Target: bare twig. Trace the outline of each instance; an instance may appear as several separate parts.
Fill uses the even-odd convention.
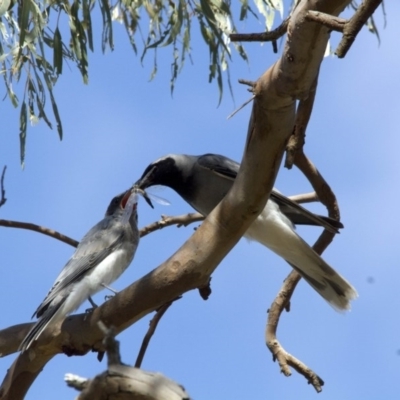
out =
[[[227,118],[228,119],[230,119],[232,117],[242,109],[248,104],[252,101],[254,100],[255,96],[254,94],[252,97],[245,102],[237,109],[230,114]]]
[[[272,42],[273,52],[275,54],[279,53],[278,52],[278,49],[277,40],[273,40]]]
[[[7,200],[5,196],[4,181],[5,173],[7,168],[6,164],[3,168],[3,169],[0,181],[1,194],[0,203],[0,207],[4,205],[5,204]]]
[[[194,222],[202,221],[205,217],[199,213],[189,213],[183,215],[170,217],[168,216],[162,215],[160,220],[148,225],[144,227],[140,230],[140,237],[143,237],[150,233],[168,226],[177,225],[177,227],[186,226]]]
[[[315,192],[310,192],[312,193],[308,193],[290,196],[288,198],[294,202],[301,204],[313,202],[317,202],[320,200]]]
[[[296,119],[294,129],[292,134],[289,139],[286,147],[286,151],[285,168],[291,169],[295,160],[296,154],[303,149],[305,143],[305,139],[306,131],[311,115],[315,98],[317,85],[318,81],[318,75],[311,87],[307,98],[300,101],[298,107],[296,111]]]
[[[35,231],[54,238],[70,245],[74,247],[78,246],[79,242],[69,237],[51,229],[37,225],[32,223],[28,223],[16,221],[8,220],[0,220],[0,226],[8,227],[17,228]]]
[[[288,312],[290,308],[290,299],[301,277],[296,271],[292,271],[285,280],[285,281],[273,302],[269,310],[266,329],[266,344],[273,356],[274,361],[277,360],[279,364],[281,372],[286,376],[290,376],[291,372],[289,367],[292,367],[299,373],[304,376],[317,392],[321,392],[324,382],[318,375],[299,360],[287,352],[279,342],[276,334],[281,314],[285,308]],[[324,179],[309,159],[304,154],[302,151],[296,152],[294,163],[306,176],[315,190],[317,198],[327,207],[330,216],[339,219],[339,211],[337,202],[334,194]],[[324,230],[312,248],[320,255],[333,240],[334,234]]]
[[[241,41],[246,42],[256,42],[275,41],[281,37],[286,33],[287,29],[290,19],[290,17],[288,17],[275,29],[271,31],[267,32],[256,33],[246,34],[234,33],[236,34],[230,34],[230,40],[233,42]]]
[[[138,355],[135,364],[135,368],[140,368],[146,351],[149,343],[155,331],[160,320],[164,314],[172,304],[176,300],[180,299],[181,297],[175,299],[166,303],[158,309],[155,315],[150,322],[148,330],[144,338]]]
[[[86,389],[89,383],[89,381],[87,378],[83,378],[77,375],[73,374],[67,373],[64,378],[65,383],[66,381],[67,386],[71,387],[79,391]]]
[[[331,15],[316,11],[309,11],[306,15],[306,19],[310,21],[319,23],[333,30],[339,32],[343,32],[345,26],[347,22],[347,20],[342,18],[331,16]]]
[[[194,222],[204,220],[204,216],[198,213],[191,213],[182,215],[169,217],[162,215],[160,221],[157,221],[144,227],[140,231],[140,238],[156,230],[161,229],[164,227],[176,224],[178,227],[182,226],[186,226]],[[30,230],[55,238],[74,247],[78,246],[79,242],[65,235],[51,229],[35,224],[9,220],[4,220],[0,219],[0,226]]]
[[[256,82],[255,81],[251,81],[246,79],[238,79],[238,82],[241,84],[249,86],[252,88],[254,88],[256,86]]]

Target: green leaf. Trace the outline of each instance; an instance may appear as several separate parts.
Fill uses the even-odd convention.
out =
[[[14,92],[13,92],[10,81],[9,83],[6,75],[4,72],[3,77],[4,81],[6,86],[7,92],[13,106],[16,108],[18,107],[18,98]],[[4,61],[3,64],[3,68],[6,72],[6,67]]]
[[[53,66],[56,73],[58,75],[62,74],[63,59],[62,42],[61,34],[58,28],[59,27],[57,27],[54,33],[53,44]]]
[[[42,72],[45,80],[48,91],[49,92],[52,105],[53,113],[55,117],[57,124],[57,129],[59,136],[60,140],[62,140],[63,136],[63,131],[61,119],[59,114],[58,109],[53,93],[52,88],[53,84],[52,84],[50,76],[48,72],[48,69],[44,69]],[[40,49],[42,54],[43,60],[44,58],[44,52],[43,43],[39,41]]]
[[[88,35],[89,48],[93,53],[93,39],[92,26],[90,9],[90,5],[89,0],[83,0],[82,4],[83,12],[83,16],[86,26],[86,28]]]
[[[162,46],[166,46],[176,41],[177,37],[180,33],[183,21],[183,12],[184,2],[183,0],[179,0],[178,7],[176,12],[174,12],[174,17],[175,21],[172,27],[169,38],[167,40]],[[172,15],[170,21],[172,21]]]
[[[20,35],[19,46],[19,50],[18,59],[22,53],[23,43],[24,45],[26,34],[28,30],[29,21],[30,7],[31,4],[29,0],[26,0],[22,2],[22,8],[20,17],[19,21]]]
[[[20,157],[21,167],[24,168],[25,154],[26,137],[27,127],[27,108],[25,100],[24,100],[21,107],[20,116]]]
[[[208,2],[208,0],[200,0],[201,10],[203,13],[207,21],[209,26],[218,40],[219,44],[220,44],[224,47],[225,51],[229,54],[230,52],[222,36],[222,34],[221,30],[217,27],[217,23],[215,15]]]
[[[108,41],[108,43],[111,50],[115,49],[114,48],[113,37],[112,18],[111,15],[110,6],[108,2],[108,0],[99,0],[100,7],[103,21],[102,44],[102,50],[104,54]]]
[[[124,25],[129,38],[130,42],[135,54],[137,54],[137,49],[134,37],[134,35],[136,31],[137,25],[137,21],[136,17],[138,18],[137,14],[132,12],[128,13],[131,17],[131,22],[129,22],[128,14],[125,10],[121,10],[122,14],[123,20]]]

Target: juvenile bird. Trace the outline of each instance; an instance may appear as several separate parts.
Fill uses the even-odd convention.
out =
[[[20,345],[21,352],[27,350],[39,337],[49,324],[54,324],[64,319],[90,297],[114,281],[122,274],[132,261],[139,241],[139,234],[137,224],[137,195],[135,189],[131,189],[113,198],[108,207],[104,218],[93,227],[89,231],[82,239],[73,255],[61,271],[48,294],[33,315],[39,318]]]

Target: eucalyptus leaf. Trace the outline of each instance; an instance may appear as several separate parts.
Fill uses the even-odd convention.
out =
[[[25,100],[24,100],[21,106],[20,115],[20,159],[21,167],[24,168],[25,156],[26,139],[27,127],[27,108]]]

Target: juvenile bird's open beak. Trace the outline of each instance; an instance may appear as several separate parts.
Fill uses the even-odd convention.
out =
[[[122,209],[125,209],[127,203],[132,193],[134,193],[134,188],[129,189],[131,190],[127,190],[121,200],[120,205]]]

